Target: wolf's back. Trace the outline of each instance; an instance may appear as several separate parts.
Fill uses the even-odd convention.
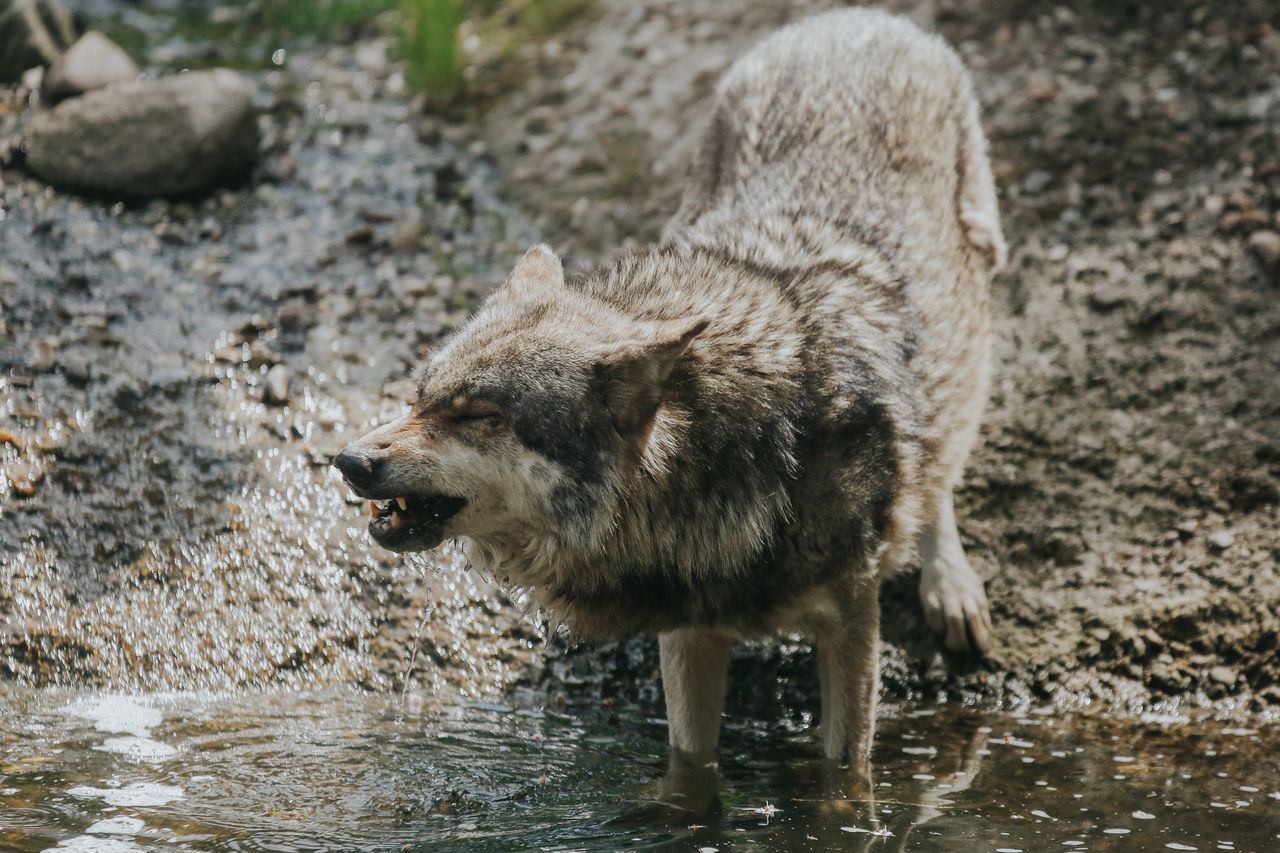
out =
[[[737,61],[721,81],[711,124],[698,155],[692,181],[675,224],[691,224],[701,212],[726,205],[789,205],[855,224],[897,224],[909,241],[920,238],[976,244],[994,266],[1004,257],[994,190],[971,84],[959,58],[942,39],[925,33],[908,20],[876,10],[852,9],[821,14],[780,30]],[[966,217],[982,227],[966,228]]]

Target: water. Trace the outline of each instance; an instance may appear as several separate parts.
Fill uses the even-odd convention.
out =
[[[1272,851],[1280,848],[1280,731],[1157,718],[1112,722],[1038,714],[1004,715],[952,706],[889,705],[883,708],[875,762],[876,806],[833,798],[832,770],[816,759],[811,732],[788,725],[730,718],[724,734],[718,812],[693,817],[655,808],[666,752],[663,721],[628,712],[601,723],[493,704],[440,705],[414,692],[404,697],[346,692],[127,696],[9,689],[0,706],[0,850],[311,850],[911,850],[915,851],[1190,850]]]

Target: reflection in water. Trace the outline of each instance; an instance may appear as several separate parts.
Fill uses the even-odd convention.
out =
[[[401,698],[350,693],[239,695],[175,694],[129,699],[22,691],[0,701],[0,850],[68,850],[614,850],[963,851],[990,850],[1280,850],[1280,732],[1164,720],[1122,722],[985,714],[954,707],[888,706],[881,721],[874,768],[875,804],[843,798],[841,772],[818,758],[812,731],[732,718],[726,723],[721,766],[678,779],[662,778],[666,734],[661,721],[622,712],[606,728],[563,716],[491,705],[466,707],[432,704],[413,692]],[[105,748],[122,731],[168,749],[133,752]]]

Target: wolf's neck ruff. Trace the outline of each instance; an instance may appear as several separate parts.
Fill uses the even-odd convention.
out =
[[[671,244],[630,255],[550,295],[549,313],[555,314],[558,300],[591,300],[641,323],[665,323],[676,317],[706,317],[710,321],[684,348],[669,373],[658,406],[642,429],[620,441],[608,462],[596,460],[592,478],[568,477],[551,492],[552,526],[505,530],[470,540],[471,562],[529,589],[539,605],[558,612],[572,629],[587,636],[609,636],[658,625],[715,624],[747,631],[771,629],[773,619],[803,587],[782,567],[805,550],[813,583],[825,572],[845,570],[851,557],[870,560],[891,521],[883,498],[902,474],[896,467],[867,463],[863,469],[869,522],[858,529],[812,510],[798,520],[792,503],[799,489],[807,500],[830,486],[805,470],[802,460],[837,451],[833,445],[867,444],[892,444],[894,434],[911,428],[910,415],[876,393],[907,369],[903,363],[872,356],[864,347],[906,355],[906,345],[886,339],[906,334],[899,328],[877,329],[874,318],[864,318],[869,341],[827,340],[818,326],[827,307],[817,290],[858,281],[869,290],[881,282],[858,267],[871,265],[871,254],[854,264],[832,264],[815,277],[812,268],[780,269],[733,258],[732,248]],[[833,357],[862,359],[866,375],[836,386],[816,379],[831,374],[818,363]],[[811,526],[818,520],[825,528],[820,536],[797,542],[789,534],[798,522]]]

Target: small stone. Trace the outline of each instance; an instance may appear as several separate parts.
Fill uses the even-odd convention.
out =
[[[29,69],[22,74],[21,81],[21,85],[33,92],[38,91],[41,87],[45,73],[43,66],[38,66]]]
[[[1265,263],[1274,265],[1280,263],[1280,234],[1274,231],[1264,229],[1253,232],[1248,239],[1248,247]]]
[[[68,353],[60,359],[59,366],[63,375],[70,383],[80,386],[86,385],[91,377],[91,369],[87,358],[79,353]]]
[[[29,497],[35,493],[37,485],[44,479],[44,470],[38,463],[30,462],[20,462],[10,467],[7,475],[14,493],[20,496]]]
[[[1053,99],[1056,93],[1056,89],[1052,82],[1046,80],[1042,80],[1032,84],[1027,88],[1026,93],[1027,98],[1034,101],[1048,101]]]
[[[1214,681],[1226,685],[1234,685],[1236,681],[1236,673],[1228,667],[1224,666],[1215,666],[1209,670],[1208,675]]]
[[[289,375],[286,367],[282,364],[277,364],[269,370],[266,376],[263,401],[270,405],[282,406],[288,402],[289,390]]]
[[[42,97],[52,103],[118,82],[135,80],[141,71],[127,53],[108,37],[96,31],[89,31],[82,36],[60,57],[51,64],[44,76],[41,88]]]
[[[277,309],[276,320],[284,330],[297,330],[305,328],[313,319],[313,312],[304,298],[294,297],[282,301]]]
[[[1174,525],[1174,530],[1179,534],[1181,538],[1189,538],[1195,535],[1198,529],[1198,522],[1195,518],[1182,519]]]
[[[47,373],[53,370],[57,362],[57,346],[55,342],[47,338],[39,338],[32,342],[26,361],[26,366],[35,373]]]
[[[1209,543],[1215,550],[1224,551],[1232,546],[1234,542],[1234,534],[1226,530],[1222,530],[1211,534],[1208,538]]]
[[[1034,170],[1025,179],[1023,183],[1023,188],[1026,193],[1030,195],[1035,195],[1044,191],[1052,183],[1053,177],[1050,172],[1043,170]]]
[[[335,404],[321,408],[316,417],[316,423],[320,426],[326,429],[331,429],[345,421],[345,412],[341,406]]]
[[[388,241],[389,248],[393,251],[401,253],[408,253],[418,250],[424,231],[423,222],[415,218],[399,225],[395,228]]]
[[[1115,285],[1101,284],[1093,289],[1088,296],[1089,303],[1093,308],[1101,310],[1109,310],[1129,302],[1129,296],[1123,288]]]
[[[371,244],[375,235],[374,229],[368,225],[361,225],[350,230],[345,237],[345,241],[348,245],[357,246],[362,246]]]

